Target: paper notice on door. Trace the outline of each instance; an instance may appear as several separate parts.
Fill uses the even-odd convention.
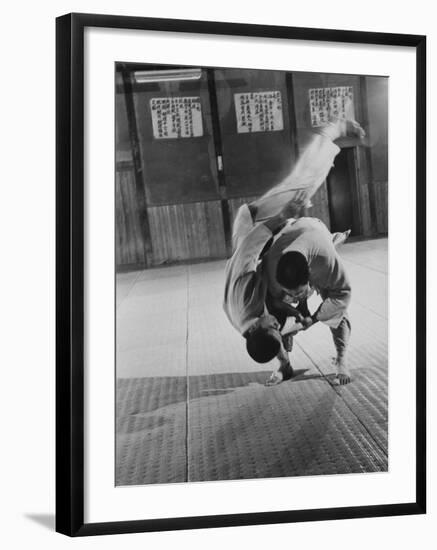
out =
[[[163,97],[159,98],[151,98],[150,105],[152,119],[153,135],[155,139],[169,139],[198,137],[203,135],[203,129],[200,97]]]
[[[331,117],[345,118],[345,108],[347,97],[352,101],[352,114],[353,112],[353,87],[342,87],[316,88],[308,90],[309,98],[310,114],[312,127],[319,127],[328,123]]]
[[[283,121],[283,113],[281,91],[267,91],[263,92],[240,93],[234,94],[234,99],[236,112],[237,126],[238,133],[278,131],[283,130],[284,126]]]

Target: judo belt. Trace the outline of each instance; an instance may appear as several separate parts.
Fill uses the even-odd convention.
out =
[[[259,255],[259,259],[261,259],[265,253],[269,250],[272,245],[274,238],[273,239],[273,235],[267,242]],[[251,215],[252,221],[254,224],[256,219],[257,209],[254,205],[250,204],[247,204],[248,208]]]

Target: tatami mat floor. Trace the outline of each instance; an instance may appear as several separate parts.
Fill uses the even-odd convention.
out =
[[[350,312],[352,331],[349,357],[353,380],[347,387],[333,385],[331,360],[334,350],[329,329],[321,324],[298,336],[291,358],[298,375],[292,380],[272,388],[265,387],[264,383],[270,372],[270,365],[256,365],[246,354],[243,341],[229,324],[222,310],[224,261],[160,268],[117,275],[117,365],[116,484],[123,485],[230,479],[388,471],[387,399],[387,239],[345,243],[340,251],[352,280],[353,296]]]

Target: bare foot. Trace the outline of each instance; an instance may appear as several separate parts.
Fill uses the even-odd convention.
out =
[[[354,118],[354,109],[352,100],[349,97],[345,102],[345,108],[344,117],[340,118],[335,116],[330,117],[328,124],[322,129],[322,133],[328,136],[334,141],[341,137],[352,136],[357,137],[362,141],[366,135],[364,130]]]
[[[351,381],[351,380],[350,376],[342,373],[338,373],[336,376],[336,380],[338,381],[338,385],[345,385],[350,383]]]
[[[336,359],[335,362],[337,372],[336,373],[336,377],[335,377],[338,382],[338,385],[345,385],[351,382],[351,379],[349,370],[347,365],[345,361]]]
[[[273,386],[280,384],[283,380],[282,374],[278,372],[280,371],[273,371],[269,378],[266,381],[264,385],[268,387]]]
[[[346,123],[346,134],[358,137],[360,139],[364,139],[365,135],[366,137],[366,133],[364,130],[357,121],[353,120],[347,120]]]
[[[344,243],[348,238],[351,232],[351,229],[348,230],[343,232],[336,232],[332,234],[332,241],[335,247],[336,247]]]
[[[354,109],[353,102],[351,98],[347,98],[345,102],[345,107],[344,105],[345,113],[345,134],[349,136],[355,136],[359,138],[359,139],[363,139],[366,135],[365,131],[355,119],[354,116]]]
[[[289,363],[288,364],[282,365],[275,371],[273,371],[270,377],[265,383],[266,386],[272,386],[277,385],[284,381],[291,379],[293,377],[294,373],[293,369]]]

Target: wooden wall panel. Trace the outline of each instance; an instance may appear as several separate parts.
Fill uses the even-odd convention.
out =
[[[135,179],[133,168],[128,168],[116,171],[115,192],[115,249],[116,263],[117,267],[121,267],[131,265],[143,265],[146,263],[145,252],[137,206],[135,190]]]
[[[382,182],[374,182],[374,186],[376,202],[376,208],[377,230],[378,234],[388,234],[388,185],[386,181]]]
[[[205,210],[207,234],[209,250],[209,254],[214,258],[221,258],[226,256],[226,249],[225,236],[223,222],[223,218],[220,201],[215,202],[208,202],[204,204]]]
[[[369,237],[373,235],[374,231],[372,229],[371,217],[370,208],[368,187],[367,184],[360,184],[358,187],[360,208],[362,231],[363,236]]]
[[[127,114],[125,95],[119,91],[122,89],[122,81],[120,72],[116,72],[116,84],[118,88],[118,91],[115,95],[115,129],[116,151],[116,162],[128,159],[132,160],[131,142],[130,138]]]
[[[388,181],[388,87],[389,81],[388,77],[364,77],[367,103],[367,110],[368,126],[367,128],[369,144],[370,144],[369,150],[372,164],[372,174],[375,182]]]
[[[245,197],[229,199],[228,202],[230,214],[231,222],[231,227],[239,209],[243,204],[247,204],[253,201],[259,197],[257,196],[247,196],[249,197]]]
[[[375,215],[376,233],[381,234],[388,234],[388,86],[389,82],[387,77],[364,77],[367,103],[368,131],[369,146],[368,150],[368,154],[371,165],[371,182],[373,193],[373,198]]]
[[[158,265],[163,263],[190,260],[213,258],[224,258],[226,254],[225,240],[220,201],[148,207],[148,212],[153,253],[153,264]]]
[[[357,147],[355,150],[355,163],[357,171],[357,192],[356,196],[358,201],[358,209],[360,218],[361,230],[362,236],[368,237],[375,236],[377,232],[375,214],[375,205],[371,201],[371,197],[373,196],[371,184],[370,164],[368,160],[368,150],[364,147]]]

